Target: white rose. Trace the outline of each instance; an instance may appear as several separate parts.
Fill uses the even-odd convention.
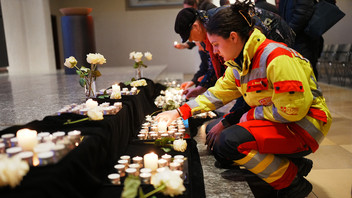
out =
[[[16,156],[9,158],[6,155],[2,154],[4,155],[0,155],[0,186],[5,186],[9,185],[13,188],[19,184],[24,176],[26,175],[29,170],[29,166],[27,162],[23,161],[18,157]]]
[[[143,53],[139,52],[136,52],[134,56],[135,62],[140,62],[143,56]]]
[[[106,63],[106,60],[103,55],[102,55],[98,53],[92,54],[94,53],[91,53],[87,54],[87,59],[86,59],[88,63],[93,64],[102,64]]]
[[[186,140],[178,139],[179,140],[174,140],[173,145],[174,150],[177,151],[184,152],[187,148],[187,144]]]
[[[130,85],[134,87],[145,86],[147,85],[147,83],[145,79],[140,79],[142,80],[139,80],[131,82],[131,84]]]
[[[183,184],[183,180],[181,179],[179,175],[172,171],[168,168],[167,167],[164,171],[157,173],[151,177],[151,182],[155,188],[157,188],[163,184],[167,185],[166,186],[166,188],[162,190],[162,192],[164,195],[168,195],[172,197],[183,194],[184,191],[186,190]]]
[[[144,55],[145,56],[147,60],[151,61],[152,59],[152,54],[149,52],[145,52]]]
[[[110,98],[113,99],[121,99],[121,92],[119,91],[115,91],[117,92],[112,92]]]
[[[88,109],[90,109],[94,108],[98,106],[98,102],[91,99],[88,99],[85,104]]]
[[[65,59],[65,61],[64,65],[69,68],[73,68],[77,65],[77,61],[73,56],[69,56],[71,57]]]
[[[92,120],[102,120],[104,119],[103,114],[103,109],[102,111],[101,107],[97,106],[97,107],[89,109],[87,113],[88,117]]]
[[[135,51],[131,52],[129,55],[129,59],[134,59],[135,53]]]

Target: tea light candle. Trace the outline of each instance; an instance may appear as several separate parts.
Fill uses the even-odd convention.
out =
[[[167,133],[162,133],[161,136],[161,138],[164,138],[169,137],[169,134]]]
[[[180,164],[176,162],[172,162],[171,164],[170,162],[170,170],[173,170],[171,171],[175,170],[179,170],[180,168]]]
[[[138,176],[140,168],[140,164],[134,163],[136,164],[131,164],[130,163],[129,168],[133,168],[136,169],[137,173],[136,173]]]
[[[150,135],[151,139],[154,140],[158,138],[158,134],[157,133],[153,133],[151,134]]]
[[[46,165],[50,164],[54,162],[54,153],[51,151],[47,151],[49,152],[45,152],[39,153],[37,154],[39,161],[39,165]]]
[[[167,130],[167,122],[163,121],[162,121],[158,123],[158,131],[161,132],[166,132]]]
[[[155,171],[158,173],[164,172],[166,169],[165,167],[160,167],[162,168],[159,168]]]
[[[154,153],[148,153],[150,154],[145,154],[144,157],[144,166],[145,168],[149,168],[153,171],[155,171],[158,167],[158,155]]]
[[[174,41],[174,46],[175,46],[179,43],[177,41]]]
[[[41,139],[38,141],[43,142],[44,142],[44,138],[50,136],[50,133],[48,132],[42,132],[38,133],[37,137]]]
[[[178,170],[183,170],[183,168],[184,160],[182,159],[174,159],[173,162],[181,164],[180,165]]]
[[[130,156],[126,155],[124,155],[119,158],[122,160],[127,160],[127,164],[131,163],[130,162]]]
[[[20,147],[12,147],[7,149],[6,148],[6,152],[9,157],[11,157],[21,152],[22,150],[22,148]]]
[[[88,99],[85,104],[87,105],[85,106],[89,109],[90,109],[94,108],[98,106],[98,102],[91,99]]]
[[[147,172],[144,172],[140,174],[141,182],[144,184],[150,184],[150,182],[152,174]]]
[[[133,163],[141,164],[139,165],[142,166],[142,164],[143,158],[139,156],[136,156],[132,158]]]
[[[37,139],[37,131],[28,129],[25,128],[18,131],[17,132],[16,136],[18,140],[18,144],[23,150],[27,150],[29,151],[33,150],[33,149],[37,144],[38,140]]]
[[[145,140],[146,139],[146,135],[141,133],[137,135],[138,139],[141,140]]]
[[[132,93],[135,94],[137,93],[137,88],[136,87],[132,87],[131,90]]]
[[[0,154],[5,153],[5,144],[4,143],[0,143]]]
[[[182,139],[183,138],[183,134],[178,132],[174,134],[175,139]]]
[[[128,90],[128,88],[124,88],[121,90],[127,92]]]
[[[123,164],[118,164],[113,167],[116,169],[117,173],[119,173],[120,176],[123,177],[125,176],[125,170],[126,166]]]
[[[128,160],[124,160],[120,159],[119,161],[118,159],[118,164],[122,164],[125,165],[126,168],[128,165]]]
[[[167,165],[167,160],[163,159],[159,159],[158,162],[158,166],[159,168],[164,167],[168,166]]]
[[[128,175],[138,176],[137,171],[135,168],[128,168],[125,170]]]
[[[3,134],[1,137],[3,140],[6,148],[10,147],[11,145],[10,139],[16,136],[13,134]]]
[[[62,140],[63,138],[66,134],[66,133],[62,131],[57,131],[59,132],[55,132],[51,135],[53,135],[54,139],[58,140]]]
[[[171,155],[167,154],[165,154],[161,156],[161,158],[167,161],[167,164],[168,166],[171,161]]]
[[[21,159],[25,161],[30,165],[34,164],[33,163],[33,152],[29,151],[23,151],[25,152],[20,152],[18,155]]]
[[[176,155],[175,154],[174,159],[180,159],[184,160],[184,156],[182,155]]]
[[[153,171],[149,168],[143,168],[139,170],[141,171],[139,172],[144,173],[150,173]]]
[[[14,147],[18,146],[18,141],[16,137],[10,139],[11,145],[11,147]]]
[[[114,174],[109,174],[108,177],[112,184],[116,185],[120,185],[120,175],[116,173],[112,173]]]

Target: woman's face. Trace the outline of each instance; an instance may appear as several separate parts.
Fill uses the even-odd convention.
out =
[[[231,32],[229,38],[225,39],[223,37],[213,34],[212,35],[208,34],[208,38],[210,42],[213,46],[213,53],[218,54],[223,57],[225,61],[232,60],[238,57],[238,56],[242,50],[244,43],[238,36],[239,35],[235,32]]]

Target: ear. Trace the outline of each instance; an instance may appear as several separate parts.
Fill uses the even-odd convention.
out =
[[[238,35],[238,33],[233,31],[230,33],[229,40],[230,38],[232,42],[233,41],[235,43],[237,43],[239,38]]]

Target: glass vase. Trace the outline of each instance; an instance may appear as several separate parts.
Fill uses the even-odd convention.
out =
[[[91,82],[86,82],[86,85],[84,86],[86,98],[88,99],[89,98],[95,98],[96,96],[96,81],[92,79]]]
[[[137,80],[143,77],[143,72],[142,67],[137,67],[139,68],[136,68],[135,72],[136,72],[135,76],[136,80]]]

